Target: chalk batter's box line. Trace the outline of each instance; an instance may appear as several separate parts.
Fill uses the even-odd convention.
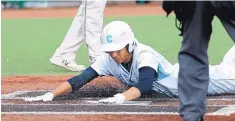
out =
[[[11,114],[28,115],[28,114],[35,115],[102,115],[106,114],[117,115],[179,115],[179,113],[175,112],[3,112],[0,114],[6,114],[11,115]],[[229,113],[223,112],[225,113],[218,113],[215,112],[211,113],[206,113],[206,115],[211,116],[229,116],[234,113]]]
[[[24,90],[22,91],[18,91],[11,93],[7,94],[3,94],[1,97],[1,99],[22,99],[26,97],[18,97],[16,96],[21,95],[31,92],[46,92],[51,90],[36,90],[34,91]],[[235,100],[235,98],[231,99],[232,98],[209,98],[206,100],[211,101],[217,100],[224,101],[231,101]],[[156,99],[155,97],[154,101],[155,100],[164,100],[175,101],[179,99],[173,98],[158,98]],[[82,98],[85,99],[92,99],[90,98]],[[95,103],[94,101],[93,103]]]
[[[38,103],[32,104],[33,103],[26,104],[28,103],[24,104],[8,103],[3,103],[0,105],[13,106],[41,106],[39,105],[44,106],[51,106],[49,105],[54,106],[78,106],[78,105],[80,106],[85,105],[83,106],[92,105],[105,105],[120,106],[124,105],[131,106],[131,105],[142,106],[157,107],[169,107],[169,105],[145,105],[141,103],[136,103],[130,104],[132,103],[126,104],[104,104],[100,103],[92,104],[83,103],[77,104],[55,104],[51,103],[53,104]],[[234,106],[230,104],[229,104],[227,105],[206,105],[209,107],[221,107]],[[175,105],[172,107],[179,107],[179,105]]]

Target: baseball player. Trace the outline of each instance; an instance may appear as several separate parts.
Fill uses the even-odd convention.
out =
[[[90,81],[99,76],[104,75],[114,76],[118,79],[124,84],[130,88],[122,93],[118,93],[112,97],[99,100],[99,102],[104,103],[116,103],[120,104],[126,101],[137,99],[142,94],[152,90],[159,92],[164,93],[172,97],[177,95],[177,88],[178,64],[173,65],[160,54],[150,47],[141,43],[137,41],[132,30],[128,24],[122,21],[113,21],[106,25],[103,30],[101,38],[101,50],[106,53],[98,58],[91,66],[84,70],[81,74],[71,78],[57,87],[57,88],[52,91],[41,96],[34,97],[30,98],[25,98],[24,101],[39,101],[37,100],[50,101],[55,97],[75,91],[79,89]],[[226,55],[222,63],[216,66],[212,66],[213,70],[211,72],[212,75],[210,89],[208,90],[209,94],[218,94],[235,92],[235,59],[234,55],[235,51],[235,45]],[[226,56],[233,56],[232,60]],[[228,67],[228,69],[223,69]]]
[[[82,0],[82,4],[80,6],[78,10],[78,12],[73,21],[71,26],[68,31],[66,36],[61,44],[56,50],[53,56],[51,57],[50,62],[55,65],[63,67],[71,71],[80,71],[85,69],[85,66],[81,65],[77,65],[75,61],[76,52],[80,47],[82,45],[83,41],[86,41],[86,45],[88,48],[89,55],[89,59],[90,63],[92,63],[97,59],[95,58],[103,53],[100,50],[100,37],[103,25],[103,15],[106,3],[107,0]]]

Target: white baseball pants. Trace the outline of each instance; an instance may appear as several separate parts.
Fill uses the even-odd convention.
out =
[[[53,56],[51,57],[60,56],[67,60],[74,60],[76,55],[76,51],[79,49],[83,42],[84,41],[86,41],[86,45],[88,49],[89,55],[89,59],[90,63],[93,63],[96,59],[96,57],[103,53],[100,50],[100,43],[101,45],[100,38],[103,25],[103,16],[106,3],[107,0],[83,0],[78,10],[78,12],[73,21],[62,43],[61,44],[56,50]]]

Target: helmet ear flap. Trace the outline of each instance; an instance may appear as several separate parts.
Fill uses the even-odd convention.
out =
[[[131,52],[135,51],[134,50],[134,48],[136,45],[135,41],[131,41],[128,45],[130,45],[128,47],[128,51]]]

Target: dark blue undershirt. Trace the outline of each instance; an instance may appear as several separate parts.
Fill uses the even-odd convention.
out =
[[[81,88],[81,87],[89,82],[95,78],[99,76],[97,72],[91,67],[89,67],[82,72],[82,73],[67,80],[70,85],[71,85],[72,89],[72,91],[75,91]]]
[[[141,93],[142,94],[152,90],[153,82],[154,80],[158,78],[158,75],[154,69],[150,67],[142,67],[138,70],[139,72],[139,80],[138,82],[134,87],[138,88]]]
[[[143,67],[139,69],[139,81],[134,87],[138,88],[141,93],[142,94],[151,90],[152,90],[152,87],[154,79],[157,78],[157,74],[155,70],[153,68],[149,67]],[[81,74],[73,77],[67,80],[70,85],[71,85],[72,89],[72,91],[75,91],[79,89],[86,84],[95,78],[99,76],[97,72],[91,67],[86,68]]]

